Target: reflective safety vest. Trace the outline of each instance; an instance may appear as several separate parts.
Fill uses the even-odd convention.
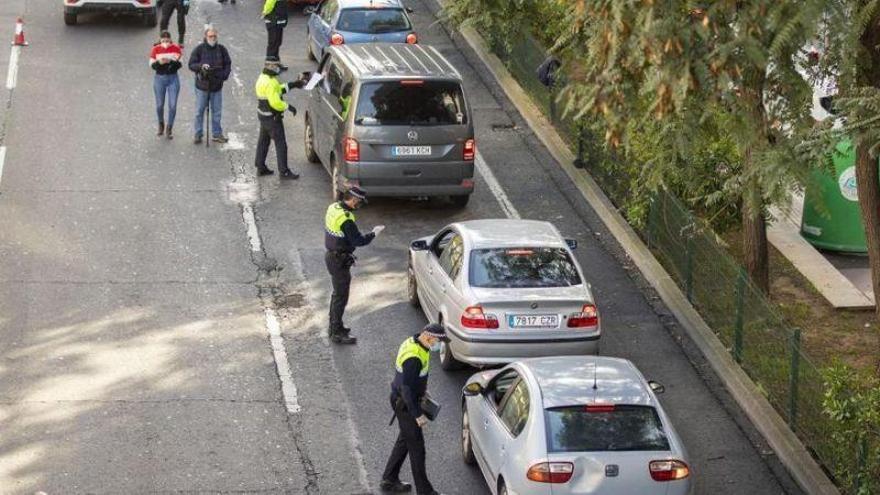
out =
[[[287,0],[266,0],[263,7],[262,14],[266,24],[276,24],[284,27],[288,22],[288,13]]]
[[[344,209],[341,202],[335,202],[328,207],[325,218],[325,229],[328,234],[337,238],[344,238],[345,236],[341,226],[348,220],[355,221],[355,215],[350,211]]]
[[[403,363],[408,359],[414,357],[418,358],[421,363],[420,377],[427,377],[429,372],[430,364],[430,352],[417,342],[415,337],[410,337],[403,342],[399,349],[395,365],[396,370],[399,374],[403,372]]]
[[[282,116],[284,111],[288,108],[287,103],[282,99],[282,95],[287,92],[287,85],[280,83],[276,77],[261,73],[256,82],[255,91],[258,101],[258,114],[263,117]]]

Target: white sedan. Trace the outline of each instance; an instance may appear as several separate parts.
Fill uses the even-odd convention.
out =
[[[564,239],[552,224],[540,221],[497,219],[469,221],[451,224],[435,235],[412,241],[409,252],[408,295],[411,304],[421,307],[429,321],[444,324],[450,342],[442,344],[440,356],[443,369],[455,369],[462,363],[477,366],[508,363],[521,358],[561,355],[598,354],[601,331],[598,310],[589,285],[572,252],[577,242]]]

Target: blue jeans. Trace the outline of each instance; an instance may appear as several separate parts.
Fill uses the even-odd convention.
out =
[[[161,125],[167,123],[168,127],[173,126],[175,120],[177,103],[180,87],[179,76],[176,73],[163,75],[157,74],[154,77],[154,82],[153,86],[156,104],[156,110],[158,121]],[[164,116],[166,93],[168,100],[168,117],[166,122]]]
[[[203,91],[197,88],[195,90],[197,102],[197,110],[195,120],[195,136],[204,136],[204,113],[210,103],[211,125],[212,136],[218,136],[223,134],[221,125],[222,105],[222,91],[212,92]]]

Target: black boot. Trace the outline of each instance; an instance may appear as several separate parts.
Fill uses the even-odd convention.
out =
[[[412,488],[411,484],[400,481],[392,481],[382,480],[379,485],[380,489],[384,492],[397,493],[403,493],[410,492]]]
[[[264,166],[265,167],[257,167],[257,173],[259,176],[263,176],[270,175],[274,174],[274,171]]]
[[[332,343],[343,345],[352,345],[357,343],[357,338],[351,336],[343,333],[330,333],[330,339]]]
[[[165,124],[160,122],[158,125],[158,129],[157,136],[161,137],[162,135],[163,137],[165,130]]]
[[[280,173],[280,178],[282,179],[291,180],[295,180],[299,178],[299,174],[297,174],[290,170],[286,170]]]
[[[172,125],[168,125],[165,130],[166,137],[170,140],[173,139],[173,135],[172,133],[173,127]]]

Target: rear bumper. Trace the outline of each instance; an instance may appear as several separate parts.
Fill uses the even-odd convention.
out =
[[[599,353],[600,331],[579,337],[563,338],[549,338],[545,340],[529,339],[481,339],[467,336],[447,326],[447,331],[449,338],[449,344],[457,360],[474,366],[485,365],[504,364],[522,359],[551,356],[570,355],[595,355]]]
[[[359,162],[357,163],[345,163],[342,168],[343,182],[356,184],[372,196],[458,196],[471,194],[474,189],[474,162],[415,162],[411,163],[399,162]]]
[[[144,5],[133,2],[126,3],[108,2],[93,2],[85,0],[77,4],[69,5],[65,5],[64,12],[69,14],[73,14],[97,12],[115,12],[122,13],[145,14],[155,13],[156,9],[155,2],[151,5]]]

